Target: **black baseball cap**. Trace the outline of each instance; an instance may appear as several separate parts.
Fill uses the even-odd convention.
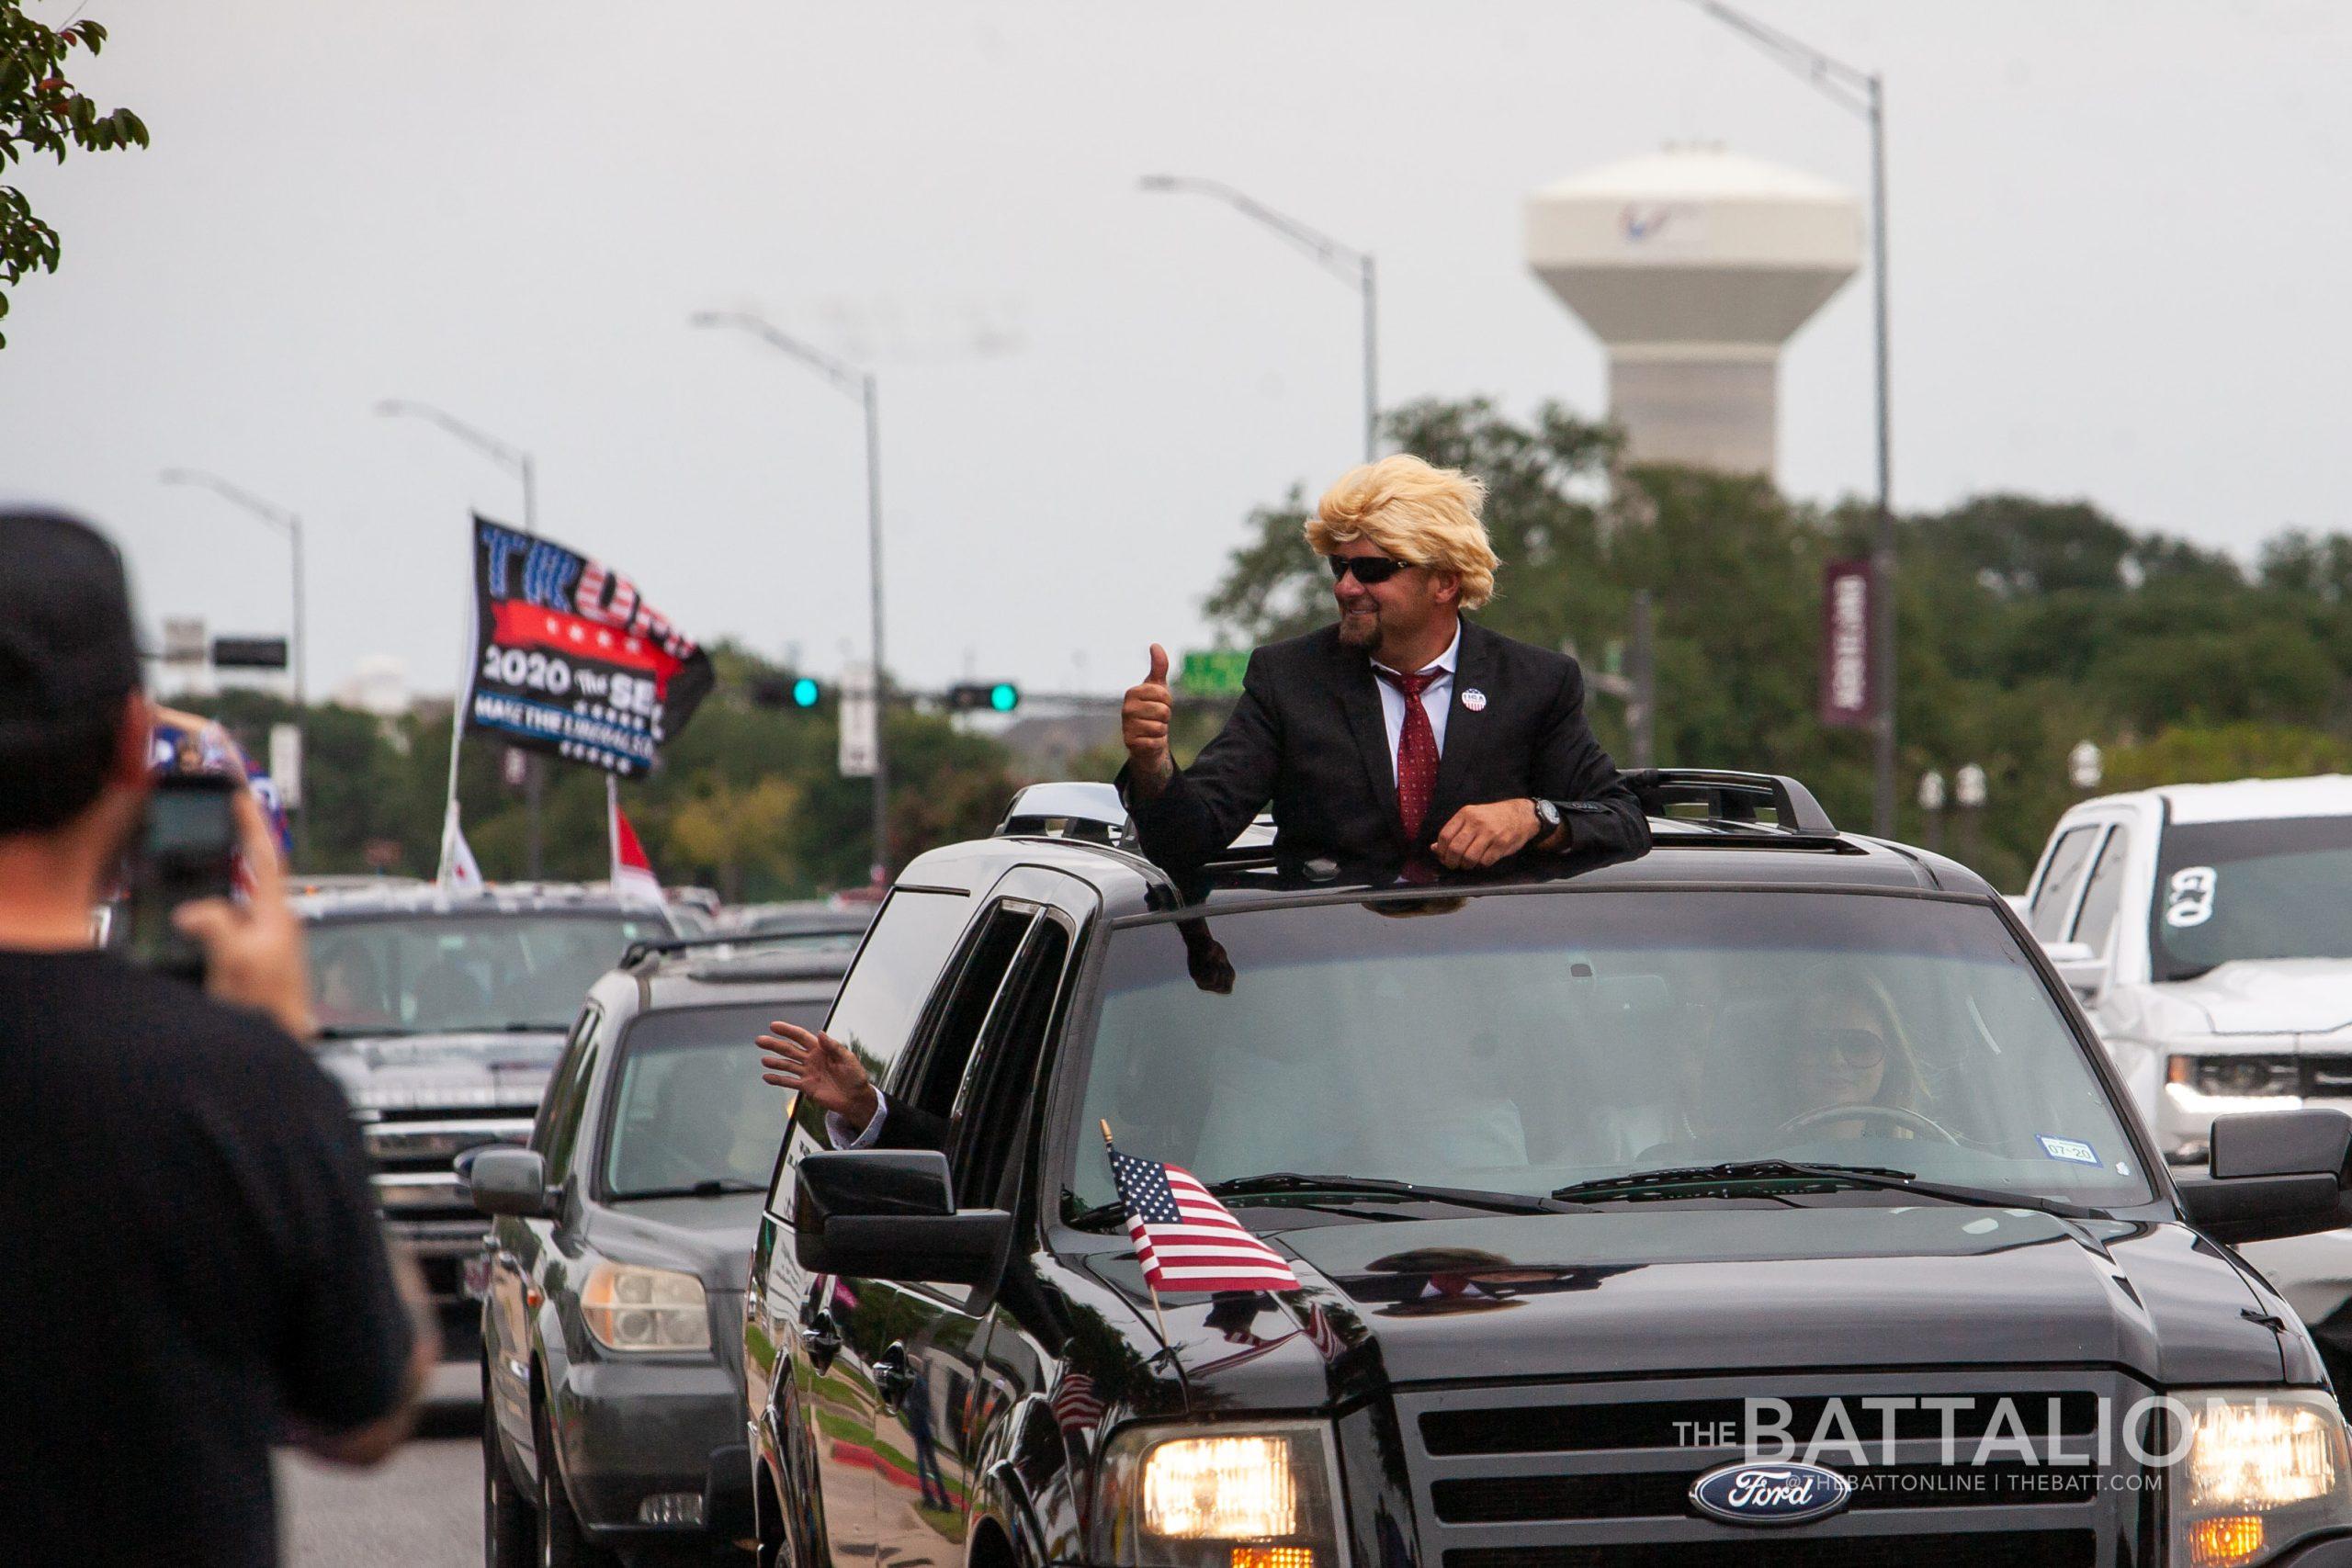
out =
[[[116,547],[90,525],[59,511],[0,504],[0,575],[8,584],[0,604],[0,742],[22,748],[80,724],[117,721],[122,698],[141,684],[140,659],[125,567]]]

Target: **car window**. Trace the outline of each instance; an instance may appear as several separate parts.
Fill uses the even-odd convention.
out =
[[[933,1011],[933,1022],[921,1049],[901,1059],[894,1078],[884,1086],[893,1098],[941,1117],[949,1112],[978,1035],[1036,912],[1033,905],[998,905],[978,923],[948,993]]]
[[[2161,982],[2189,979],[2226,963],[2269,960],[2352,958],[2352,816],[2168,825],[2161,838],[2151,924],[2154,977]]]
[[[592,1003],[580,1013],[537,1112],[529,1146],[541,1155],[552,1179],[555,1174],[552,1161],[548,1159],[554,1129],[581,1087],[581,1067],[587,1055],[586,1045],[602,1016],[601,1010]]]
[[[959,1206],[989,1207],[1001,1189],[1003,1173],[1021,1145],[1020,1135],[1062,985],[1069,949],[1069,934],[1056,919],[1046,915],[1033,925],[1026,946],[989,1019],[954,1108],[958,1130],[951,1157]]]
[[[773,1168],[784,1126],[785,1090],[763,1083],[759,1055],[749,1044],[773,1021],[802,1021],[788,1003],[666,1010],[639,1016],[622,1039],[606,1117],[604,1195],[610,1201],[694,1191],[763,1190]]]
[[[2128,827],[2117,824],[2107,836],[2085,891],[2081,909],[2075,925],[2074,939],[2103,953],[2108,945],[2119,909],[2124,877],[2130,856],[2131,835]]]
[[[2060,940],[2074,902],[2074,895],[2099,829],[2095,824],[2070,829],[2059,838],[2052,851],[2041,882],[2032,897],[2027,920],[2036,937],[2052,941]]]
[[[594,1077],[602,1046],[610,1031],[600,1016],[582,1039],[571,1063],[561,1100],[553,1101],[544,1163],[549,1183],[566,1179],[588,1099],[587,1089]]]
[[[1059,1059],[1085,1074],[1080,1122],[1064,1131],[1065,1183],[1080,1211],[1115,1199],[1097,1125],[1107,1121],[1122,1152],[1184,1166],[1206,1182],[1288,1170],[1532,1193],[1638,1171],[1775,1157],[1890,1168],[1934,1179],[2100,1204],[2150,1200],[2134,1148],[2090,1055],[2010,928],[1982,902],[1837,893],[1695,888],[1353,902],[1231,913],[1195,922],[1225,958],[1212,972],[1182,924],[1153,921],[1112,931],[1090,1055],[1063,1045]]]
[[[329,1037],[539,1028],[553,1032],[574,1014],[586,989],[616,963],[633,942],[669,939],[673,931],[660,915],[576,912],[403,916],[318,921],[307,926],[309,961],[322,1032]]]
[[[876,1083],[888,1083],[928,998],[953,953],[975,906],[967,895],[944,891],[901,888],[889,895],[824,1023],[825,1032],[850,1048]],[[812,1100],[795,1099],[787,1141],[777,1162],[769,1204],[777,1213],[789,1216],[793,1163],[801,1154],[831,1147],[822,1111]]]

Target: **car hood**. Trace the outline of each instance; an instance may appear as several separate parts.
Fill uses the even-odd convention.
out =
[[[387,1111],[414,1107],[496,1107],[536,1108],[564,1043],[561,1032],[496,1032],[334,1039],[320,1046],[316,1060],[342,1085],[356,1106]]]
[[[2352,1026],[2352,960],[2313,959],[2227,962],[2193,979],[2165,983],[2155,988],[2171,999],[2195,1007],[2203,1016],[2214,1034],[2307,1034],[2326,1032]]]
[[[2039,1213],[1956,1206],[1829,1206],[1770,1210],[1664,1205],[1577,1214],[1327,1224],[1280,1233],[1274,1243],[1296,1259],[1303,1296],[1167,1300],[1164,1312],[1194,1397],[1214,1399],[1226,1377],[1261,1380],[1230,1396],[1255,1404],[1270,1396],[1262,1379],[1295,1382],[1272,1398],[1309,1398],[1331,1346],[1375,1345],[1386,1382],[1400,1383],[1510,1376],[1711,1372],[1802,1366],[2117,1365],[2162,1386],[2278,1382],[2285,1366],[2278,1335],[2254,1318],[2265,1303],[2222,1252],[2177,1223],[2069,1222]],[[1095,1270],[1149,1307],[1132,1258],[1098,1259]],[[1288,1364],[1243,1371],[1281,1356]]]
[[[613,1261],[674,1269],[694,1274],[709,1292],[742,1292],[748,1278],[751,1254],[763,1203],[763,1194],[747,1191],[707,1198],[675,1197],[596,1204],[586,1224],[587,1240],[600,1255]]]

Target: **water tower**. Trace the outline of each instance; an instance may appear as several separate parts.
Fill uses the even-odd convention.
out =
[[[1782,344],[1857,271],[1862,249],[1861,211],[1855,197],[1815,177],[1707,145],[1685,145],[1599,168],[1531,195],[1525,207],[1526,251],[1532,267],[1609,349],[1611,415],[1628,434],[1627,459],[1770,474],[1775,463],[1778,357]]]

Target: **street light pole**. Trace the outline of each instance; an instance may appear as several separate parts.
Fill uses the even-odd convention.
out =
[[[525,532],[537,536],[535,461],[529,453],[507,444],[437,407],[415,400],[388,399],[378,401],[374,412],[381,417],[413,417],[427,422],[518,475],[521,482]],[[542,815],[543,756],[534,753],[526,760],[529,773],[526,798],[527,874],[536,880],[543,868]],[[472,670],[469,666],[461,672],[456,700],[447,800],[453,808],[457,799],[461,737]],[[469,526],[469,562],[478,548]]]
[[[292,511],[278,507],[209,472],[173,468],[159,474],[160,482],[171,485],[187,485],[209,490],[243,509],[289,540],[291,572],[291,606],[290,649],[295,722],[299,732],[307,705],[307,633],[303,528],[300,517]],[[310,814],[306,799],[296,818],[300,849],[307,862],[310,842],[309,829]]]
[[[1897,554],[1891,491],[1891,412],[1888,239],[1883,80],[1880,74],[1850,66],[1717,0],[1691,0],[1695,6],[1801,74],[1822,94],[1867,121],[1871,143],[1877,485],[1872,555],[1872,685],[1875,691],[1873,832],[1892,837],[1896,826],[1896,623],[1894,596]]]
[[[813,369],[836,389],[860,402],[865,423],[869,558],[870,637],[875,683],[876,726],[871,816],[872,869],[876,881],[886,881],[890,874],[888,811],[889,779],[887,739],[888,683],[885,662],[883,526],[877,379],[874,373],[831,355],[786,333],[760,316],[747,311],[700,311],[689,318],[694,327],[739,329]]]
[[[1143,176],[1139,188],[1150,193],[1193,193],[1219,199],[1283,237],[1360,293],[1363,318],[1363,378],[1365,461],[1373,461],[1378,451],[1376,266],[1374,254],[1349,246],[1298,220],[1272,209],[1222,182],[1196,177],[1158,175]]]

